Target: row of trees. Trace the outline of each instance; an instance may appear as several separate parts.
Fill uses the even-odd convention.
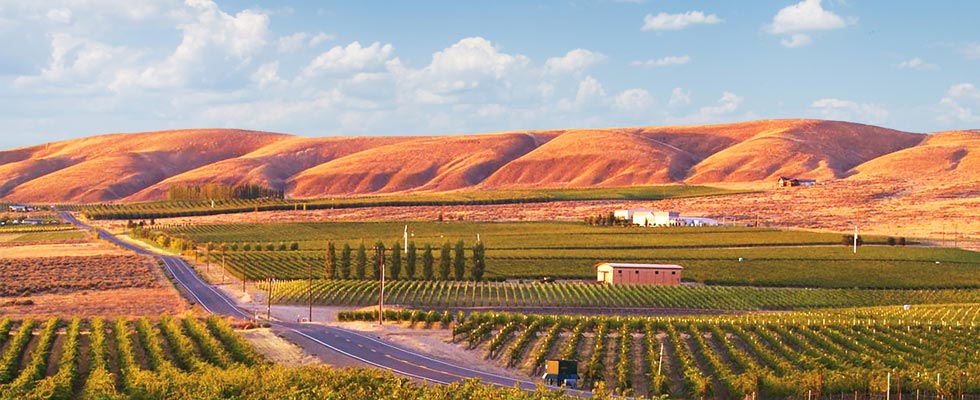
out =
[[[193,185],[173,185],[168,190],[168,200],[205,200],[251,199],[266,198],[283,198],[285,193],[281,190],[277,190],[253,184],[236,185],[206,184],[201,186]]]
[[[632,221],[615,217],[614,212],[610,212],[607,214],[598,214],[594,216],[588,216],[583,219],[585,223],[592,226],[629,226],[633,225]]]
[[[478,242],[470,248],[470,263],[467,262],[465,241],[459,240],[454,246],[446,241],[439,250],[438,264],[434,253],[436,249],[430,244],[426,244],[419,255],[415,242],[410,242],[404,254],[401,245],[397,242],[387,249],[383,242],[377,242],[373,247],[373,251],[369,258],[367,247],[362,243],[356,250],[346,243],[339,253],[333,242],[328,243],[326,252],[325,279],[379,279],[381,261],[378,257],[381,248],[387,250],[385,264],[387,277],[394,279],[412,279],[421,278],[425,280],[467,280],[482,281],[486,270],[485,248],[482,242]]]

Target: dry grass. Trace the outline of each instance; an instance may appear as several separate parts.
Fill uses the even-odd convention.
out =
[[[105,243],[88,241],[83,243],[28,244],[8,247],[4,247],[0,255],[0,259],[33,258],[42,255],[46,257],[53,257],[76,256],[80,257],[106,255],[124,255],[130,254],[118,248]],[[0,242],[4,242],[1,234],[0,236]]]
[[[75,316],[102,316],[109,317],[124,316],[133,317],[145,315],[178,314],[188,310],[186,303],[172,287],[161,287],[159,288],[126,288],[95,291],[83,291],[66,294],[53,294],[33,295],[29,297],[0,297],[0,315],[8,316],[12,318],[38,318],[50,316],[70,317]],[[22,303],[17,305],[11,303]]]
[[[124,288],[158,288],[163,286],[153,271],[156,267],[153,259],[135,255],[97,255],[81,257],[69,257],[65,256],[53,257],[18,258],[0,260],[0,296],[28,296],[37,294],[60,293],[68,293],[87,290],[104,290]]]

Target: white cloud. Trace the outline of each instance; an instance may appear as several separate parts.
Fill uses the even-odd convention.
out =
[[[382,66],[390,57],[394,49],[392,45],[375,42],[364,48],[359,42],[355,41],[344,47],[336,46],[318,56],[308,64],[304,70],[304,75],[310,76],[322,73],[332,73],[358,71],[370,68],[377,68]]]
[[[843,18],[831,12],[824,9],[821,4],[821,0],[803,0],[802,2],[786,7],[778,11],[769,27],[769,31],[774,34],[778,34],[824,30],[831,30],[844,28],[847,24]]]
[[[938,118],[940,122],[947,124],[958,122],[973,123],[980,122],[980,91],[971,83],[960,83],[952,86],[946,91],[945,95],[940,101],[940,114]]]
[[[452,75],[487,74],[500,78],[509,70],[525,66],[529,63],[529,59],[522,55],[512,55],[500,52],[491,42],[481,37],[471,37],[462,39],[448,48],[433,54],[432,61],[427,69],[432,73],[438,75],[447,74]]]
[[[744,97],[725,91],[714,105],[700,107],[697,113],[681,117],[667,117],[667,122],[672,123],[695,124],[703,124],[730,121],[735,113],[744,101]]]
[[[279,61],[275,61],[270,63],[264,64],[257,69],[252,75],[251,78],[254,82],[258,83],[260,87],[264,88],[270,85],[282,82],[282,79],[278,76]]]
[[[580,82],[575,98],[575,105],[579,107],[590,105],[595,105],[604,101],[606,94],[604,88],[596,79],[591,76],[587,76],[584,80]]]
[[[690,91],[686,91],[679,87],[675,87],[672,91],[670,99],[668,105],[672,107],[677,107],[686,106],[691,104],[691,95]]]
[[[46,14],[47,19],[53,22],[64,24],[70,23],[72,18],[72,13],[70,9],[64,8],[58,8],[49,10]]]
[[[580,48],[569,51],[564,57],[553,57],[546,60],[545,67],[549,72],[558,73],[577,73],[597,64],[604,62],[608,57],[603,54]]]
[[[80,38],[64,33],[59,33],[51,35],[51,56],[49,64],[34,76],[21,76],[16,78],[14,82],[17,86],[43,84],[54,84],[61,87],[69,86],[76,89],[80,86],[94,87],[107,84],[113,77],[117,63],[129,63],[136,54],[123,47],[116,47],[86,38]]]
[[[929,63],[918,57],[916,57],[911,59],[900,62],[897,66],[900,69],[907,69],[923,71],[930,70],[937,70],[938,66],[935,64]]]
[[[794,48],[803,47],[811,43],[812,43],[812,38],[808,34],[798,33],[794,33],[790,37],[782,39],[780,42],[782,46],[789,48]]]
[[[298,32],[291,35],[280,37],[277,42],[277,50],[280,52],[289,52],[297,50],[303,47],[309,34],[305,32]]]
[[[812,42],[812,37],[807,33],[817,31],[840,29],[857,22],[856,18],[851,17],[845,18],[823,8],[820,0],[804,0],[799,3],[785,7],[778,11],[771,22],[765,29],[770,33],[776,35],[791,35],[781,40],[781,44],[785,47],[791,48],[802,47]]]
[[[636,67],[651,68],[664,67],[668,66],[683,65],[689,63],[691,57],[687,55],[681,56],[668,56],[658,59],[654,59],[643,61],[635,61],[630,64]]]
[[[613,101],[613,108],[628,112],[637,113],[646,111],[652,108],[655,103],[654,99],[649,92],[643,89],[633,88],[635,89],[628,89],[616,95]]]
[[[266,45],[265,38],[268,32],[269,16],[261,12],[247,9],[231,15],[220,10],[212,0],[187,0],[188,8],[180,11],[187,13],[178,27],[182,34],[182,40],[170,56],[163,60],[141,69],[121,71],[115,81],[110,86],[112,90],[119,91],[132,87],[163,88],[188,86],[192,81],[203,82],[217,81],[227,78],[230,70],[234,70],[251,61],[251,57]]]
[[[310,47],[316,47],[326,42],[331,41],[335,39],[335,35],[328,34],[320,31],[317,35],[315,35],[309,40],[308,45]]]
[[[298,50],[306,47],[313,48],[332,40],[335,38],[334,36],[323,32],[320,32],[315,35],[305,32],[299,32],[286,36],[280,37],[277,42],[277,49],[279,52],[286,53]]]
[[[656,15],[651,14],[647,14],[644,19],[644,23],[641,30],[645,31],[656,30],[654,31],[675,30],[680,30],[696,24],[717,24],[724,21],[715,14],[705,14],[700,11],[690,11],[685,13],[673,14],[662,12]]]
[[[969,43],[962,46],[959,50],[966,58],[971,59],[980,59],[980,43]]]
[[[890,114],[888,110],[882,105],[873,103],[860,103],[852,101],[833,98],[823,98],[813,102],[810,107],[816,110],[825,119],[850,121],[855,122],[874,124],[880,124],[887,121]]]

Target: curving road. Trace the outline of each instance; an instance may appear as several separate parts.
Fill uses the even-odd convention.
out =
[[[321,347],[374,367],[389,370],[402,375],[434,383],[447,384],[466,379],[477,378],[486,383],[507,387],[519,387],[526,390],[536,390],[536,383],[484,372],[449,363],[355,332],[331,326],[283,322],[274,322],[274,326],[289,332]],[[201,279],[183,259],[173,256],[162,256],[121,240],[108,232],[98,229],[100,238],[108,240],[121,247],[140,254],[158,257],[163,263],[167,270],[186,291],[189,298],[211,313],[239,318],[250,318],[251,314],[236,304],[234,300]],[[78,220],[68,212],[61,212],[62,217],[80,228],[92,231],[97,229]],[[573,391],[581,396],[586,393]]]

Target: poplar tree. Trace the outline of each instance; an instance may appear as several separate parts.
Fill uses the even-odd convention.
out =
[[[367,259],[366,248],[363,242],[359,246],[357,253],[355,267],[355,278],[360,279],[365,279],[366,277]]]
[[[441,249],[440,256],[440,264],[439,275],[441,280],[448,280],[451,272],[452,261],[451,258],[451,251],[452,247],[448,241],[443,244]]]
[[[456,243],[454,251],[453,270],[454,279],[458,281],[464,280],[465,268],[466,261],[465,256],[465,245],[463,240],[460,240]]]
[[[416,246],[414,242],[410,242],[407,249],[408,249],[406,257],[406,278],[410,279],[414,279],[416,274],[417,251]]]
[[[423,262],[423,267],[422,272],[424,279],[429,280],[434,280],[434,273],[433,269],[434,259],[432,246],[430,244],[426,244],[424,248],[422,260]]]

